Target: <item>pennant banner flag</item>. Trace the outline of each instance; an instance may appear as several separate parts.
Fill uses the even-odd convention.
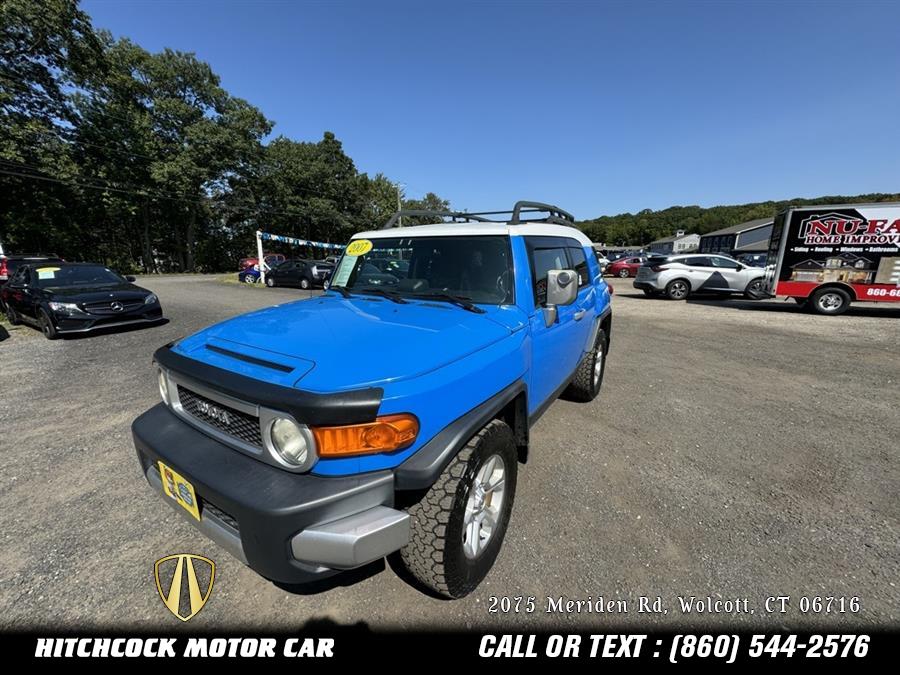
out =
[[[258,232],[259,239],[282,242],[298,246],[307,246],[326,249],[340,250],[346,247],[342,244],[336,244],[319,242],[262,232]]]

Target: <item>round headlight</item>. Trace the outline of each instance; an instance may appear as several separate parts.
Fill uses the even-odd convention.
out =
[[[309,454],[309,443],[306,436],[298,425],[292,420],[285,418],[278,418],[271,426],[271,437],[274,448],[285,462],[294,466],[301,466],[307,461]]]
[[[161,370],[158,371],[158,377],[159,391],[163,402],[167,404],[169,403],[168,388],[168,384],[166,374]]]

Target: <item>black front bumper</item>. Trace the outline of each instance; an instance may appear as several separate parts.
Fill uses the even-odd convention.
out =
[[[201,521],[197,521],[172,502],[185,518],[264,577],[282,583],[302,583],[337,573],[337,569],[297,560],[292,551],[292,542],[301,531],[313,531],[312,526],[339,521],[383,507],[394,506],[394,480],[392,471],[383,471],[345,477],[325,477],[291,473],[264,463],[225,445],[187,424],[160,403],[136,419],[131,428],[143,474],[159,490],[157,462],[162,461],[192,483],[200,503]]]
[[[71,316],[53,313],[54,320],[59,333],[81,333],[108,328],[139,324],[153,323],[161,321],[163,317],[161,306],[157,303],[139,311],[125,312],[119,314]]]

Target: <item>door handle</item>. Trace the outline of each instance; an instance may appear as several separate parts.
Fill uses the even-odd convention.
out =
[[[586,312],[586,310],[580,310],[574,313],[574,320],[576,321],[580,321],[584,316]]]

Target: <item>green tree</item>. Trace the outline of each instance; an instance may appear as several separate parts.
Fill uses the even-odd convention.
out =
[[[7,242],[18,241],[32,249],[50,249],[57,245],[56,230],[62,225],[71,225],[73,193],[68,183],[77,173],[66,136],[73,120],[68,91],[82,85],[92,76],[103,71],[102,49],[86,14],[80,11],[75,0],[46,0],[39,3],[28,0],[3,0],[0,4],[0,237]]]
[[[98,204],[104,214],[93,208],[92,221],[124,225],[131,243],[139,241],[145,268],[152,268],[156,258],[169,259],[169,266],[181,270],[196,270],[198,252],[202,250],[204,266],[221,266],[229,254],[207,245],[198,250],[198,240],[228,238],[221,226],[221,219],[211,211],[215,199],[228,189],[230,176],[239,175],[258,162],[261,139],[271,130],[271,125],[256,108],[224,91],[210,67],[191,54],[169,50],[152,55],[125,39],[106,45],[111,74],[88,95],[75,98],[79,114],[78,138],[85,177],[97,183],[113,185]]]

